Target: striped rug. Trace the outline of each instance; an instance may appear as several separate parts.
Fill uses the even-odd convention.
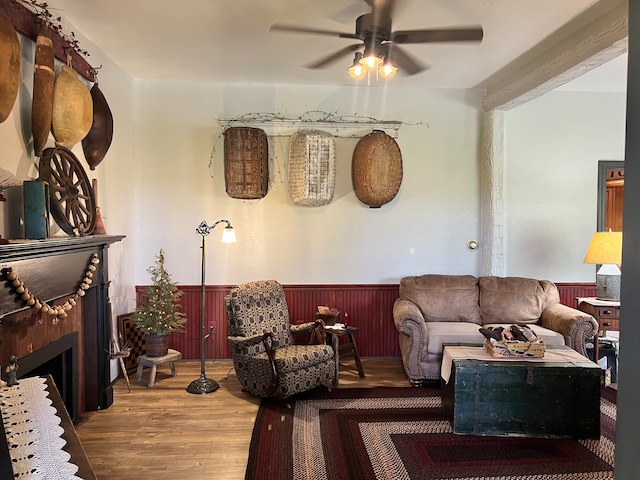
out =
[[[322,388],[283,400],[263,399],[255,422],[246,474],[247,480],[299,480],[308,479],[345,480],[368,479],[395,480],[570,480],[613,479],[616,409],[616,391],[611,389],[603,389],[601,405],[601,438],[597,440],[552,439],[512,437],[487,437],[454,435],[440,401],[440,390],[433,388],[380,388],[366,389],[339,389],[330,391]]]

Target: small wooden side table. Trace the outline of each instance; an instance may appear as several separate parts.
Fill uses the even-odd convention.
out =
[[[349,326],[342,328],[337,328],[330,326],[326,326],[327,338],[327,343],[331,342],[334,351],[335,369],[335,373],[333,381],[334,386],[339,384],[339,368],[340,360],[351,357],[354,358],[359,377],[364,378],[365,374],[359,355],[354,337],[357,327]],[[340,338],[346,335],[348,339],[348,343],[340,344]]]
[[[620,319],[620,302],[600,300],[594,297],[576,297],[578,310],[592,315],[598,323],[599,329],[594,338],[594,360],[597,364],[599,353],[599,337],[603,335],[610,330],[615,331],[619,331]]]
[[[172,376],[176,376],[176,371],[174,362],[182,358],[181,352],[169,348],[167,355],[159,357],[150,357],[146,355],[142,355],[137,357],[138,366],[136,375],[136,379],[139,383],[142,379],[143,368],[146,366],[151,368],[148,385],[149,388],[154,387],[157,370],[157,366],[164,363],[169,362]]]

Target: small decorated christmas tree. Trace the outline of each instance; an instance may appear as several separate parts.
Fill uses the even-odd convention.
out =
[[[171,276],[165,269],[165,252],[161,249],[156,258],[156,263],[146,270],[151,276],[152,284],[143,290],[144,296],[133,314],[132,319],[145,335],[161,335],[176,332],[181,332],[187,319],[181,310],[179,299],[183,292],[177,288],[176,283],[172,281]]]

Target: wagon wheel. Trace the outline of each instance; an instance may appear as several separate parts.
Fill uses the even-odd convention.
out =
[[[49,184],[50,210],[56,222],[64,232],[70,235],[75,235],[74,229],[81,234],[90,234],[95,227],[96,215],[96,204],[94,192],[87,176],[80,162],[68,148],[57,146],[59,147],[45,149],[40,158],[39,172],[41,180]]]

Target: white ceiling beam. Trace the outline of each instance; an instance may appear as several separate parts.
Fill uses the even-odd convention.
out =
[[[601,0],[523,55],[512,62],[477,86],[486,90],[483,106],[484,112],[495,109],[508,110],[547,93],[627,51],[628,21],[628,0]]]

